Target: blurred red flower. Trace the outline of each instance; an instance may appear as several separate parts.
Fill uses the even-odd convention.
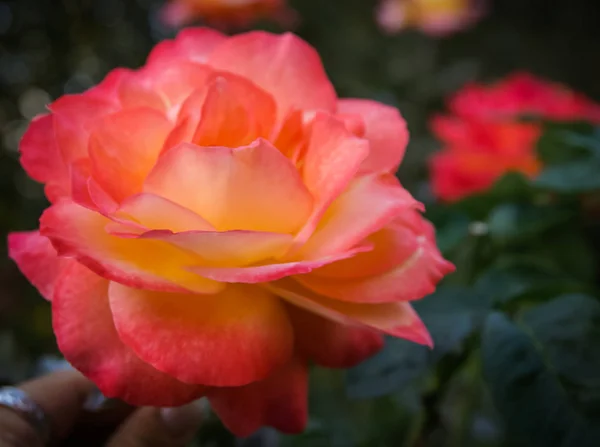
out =
[[[508,171],[520,172],[528,176],[536,175],[541,167],[535,153],[535,144],[541,133],[540,122],[522,121],[527,117],[563,121],[587,120],[600,123],[600,105],[594,103],[584,96],[558,84],[541,80],[527,73],[516,73],[497,83],[490,86],[473,83],[466,86],[449,101],[450,115],[435,116],[431,121],[432,131],[443,144],[443,149],[429,159],[433,192],[439,198],[446,201],[453,201],[487,189],[500,177]]]

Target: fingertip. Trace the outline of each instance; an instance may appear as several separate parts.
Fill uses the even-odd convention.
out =
[[[107,445],[107,447],[131,446],[140,447],[151,447],[184,446],[192,440],[200,427],[203,419],[203,410],[198,401],[184,406],[175,408],[142,408],[136,411],[129,419],[125,421]]]
[[[95,388],[94,384],[77,371],[69,370],[57,372],[25,382],[18,387],[28,394],[42,409],[49,421],[53,438],[61,439],[65,437],[77,419],[86,400]]]
[[[163,408],[159,410],[159,414],[166,429],[173,437],[188,437],[191,432],[192,436],[197,431],[201,424],[203,419],[203,414],[202,407],[196,402],[191,402],[193,403],[181,407],[171,408]]]

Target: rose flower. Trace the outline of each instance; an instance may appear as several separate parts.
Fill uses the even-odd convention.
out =
[[[432,226],[419,215],[422,208],[393,176],[402,158],[408,137],[405,123],[396,109],[368,100],[338,99],[316,52],[297,36],[253,32],[229,38],[208,29],[185,29],[176,39],[159,43],[140,70],[115,69],[99,85],[81,94],[63,96],[49,106],[49,113],[34,119],[21,141],[21,165],[36,180],[43,183],[51,206],[42,214],[39,231],[14,233],[9,236],[10,254],[25,275],[52,304],[53,326],[59,348],[67,360],[95,383],[106,396],[119,398],[133,405],[178,406],[205,395],[226,426],[241,437],[266,424],[288,433],[302,431],[307,420],[307,367],[310,362],[335,369],[353,366],[381,349],[383,333],[431,346],[431,337],[409,303],[434,291],[437,282],[454,268],[438,253]]]
[[[382,0],[376,11],[376,21],[384,32],[394,34],[408,28],[416,28],[421,30],[425,33],[434,36],[444,36],[468,27],[480,19],[484,12],[486,0]]]
[[[431,122],[433,132],[443,145],[443,149],[430,158],[430,165],[433,193],[443,201],[453,201],[488,189],[496,180],[509,171],[519,172],[530,177],[538,174],[542,167],[536,153],[536,143],[543,131],[540,121],[523,121],[524,117],[560,121],[586,120],[600,123],[600,106],[581,95],[557,84],[540,80],[527,73],[516,73],[495,84],[488,86],[473,83],[466,86],[449,101],[450,115],[435,116]]]
[[[249,26],[252,22],[262,19],[272,19],[289,28],[295,22],[295,12],[287,6],[286,0],[171,0],[161,9],[160,16],[165,24],[174,27],[184,26],[200,19],[214,26],[218,26],[222,28],[243,27]]]

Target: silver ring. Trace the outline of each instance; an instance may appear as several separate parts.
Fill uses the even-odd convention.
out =
[[[50,425],[47,417],[42,408],[26,393],[22,390],[14,387],[4,387],[0,389],[0,407],[4,407],[13,411],[32,425],[40,436],[43,442],[47,442],[50,435]]]

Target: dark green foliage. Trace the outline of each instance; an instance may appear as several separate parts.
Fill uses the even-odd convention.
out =
[[[589,327],[595,323],[586,321],[585,315],[576,315],[580,318],[570,318],[579,305],[584,304],[583,310],[595,312],[588,318],[596,318],[600,306],[594,301],[595,309],[587,309],[580,296],[566,297],[529,312],[529,318],[538,324],[530,329],[531,333],[521,329],[501,313],[493,313],[488,317],[482,336],[482,357],[484,376],[490,389],[496,407],[506,423],[508,438],[518,445],[534,447],[592,447],[600,444],[600,431],[593,421],[586,418],[577,407],[561,381],[564,367],[584,369],[585,373],[574,373],[578,376],[590,374],[597,380],[598,365],[591,365],[582,359],[585,343],[597,342],[597,329]],[[572,330],[579,325],[583,326],[583,330]],[[570,347],[571,352],[558,352]],[[550,329],[548,325],[560,324]],[[561,327],[560,323],[566,323],[566,327]]]

